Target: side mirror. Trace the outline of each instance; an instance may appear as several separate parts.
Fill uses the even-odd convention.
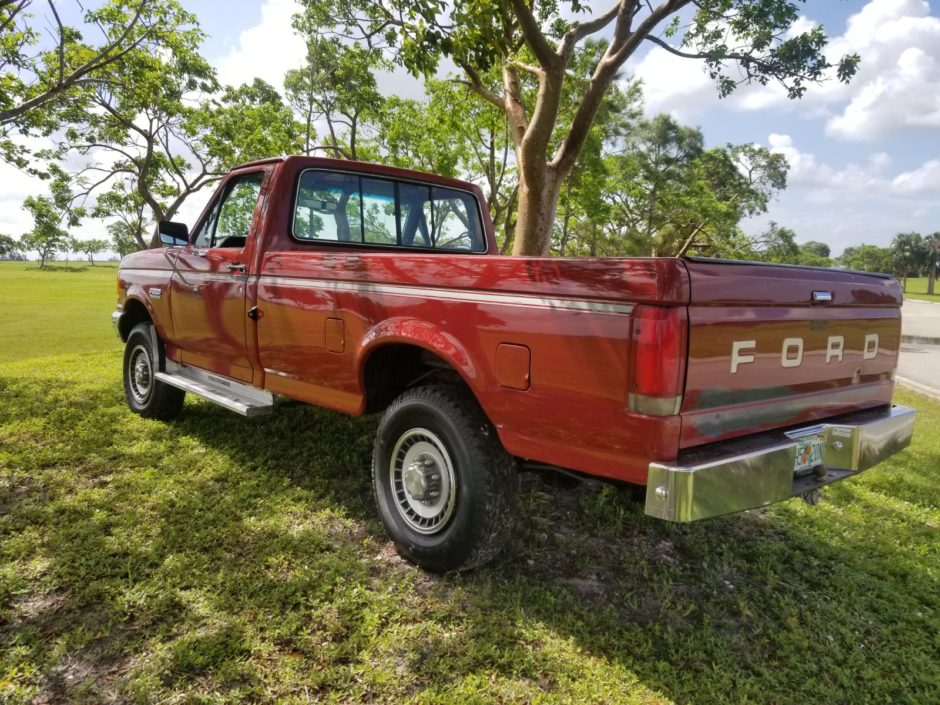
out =
[[[158,225],[158,229],[160,240],[163,246],[170,247],[178,247],[187,245],[189,240],[188,228],[186,224],[169,221],[160,221]]]

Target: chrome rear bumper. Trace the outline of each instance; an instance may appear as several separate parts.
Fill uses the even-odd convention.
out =
[[[857,474],[879,463],[910,444],[916,411],[908,407],[894,406],[839,417],[817,425],[776,433],[764,434],[690,450],[682,454],[675,463],[650,463],[645,510],[648,515],[667,520],[681,522],[693,521],[768,505]],[[796,475],[794,469],[798,437],[816,434],[823,439],[823,464],[807,474]]]

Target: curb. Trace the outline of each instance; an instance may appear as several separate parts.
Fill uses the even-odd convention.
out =
[[[908,343],[926,345],[940,345],[940,337],[936,337],[915,335],[905,335],[901,334],[901,343]]]
[[[940,390],[921,384],[900,376],[896,376],[896,381],[907,388],[936,400],[940,401]]]

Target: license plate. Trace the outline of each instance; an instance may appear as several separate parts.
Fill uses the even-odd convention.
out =
[[[824,440],[821,436],[812,435],[796,438],[796,445],[794,467],[795,474],[812,468],[823,463],[823,456]]]

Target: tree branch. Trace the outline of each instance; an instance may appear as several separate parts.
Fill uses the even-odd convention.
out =
[[[576,24],[570,29],[566,33],[563,38],[560,54],[566,62],[578,43],[586,37],[599,31],[608,25],[617,16],[620,11],[622,4],[629,0],[617,0],[609,10],[596,18],[586,22]]]
[[[639,44],[663,19],[691,2],[691,0],[666,0],[649,14],[634,31],[629,31],[636,8],[635,4],[628,9],[626,4],[621,5],[613,40],[596,68],[566,136],[558,148],[551,162],[561,173],[565,173],[572,168],[580,153],[608,87],[623,64],[636,49]]]
[[[75,86],[78,80],[113,63],[129,51],[141,43],[149,34],[153,28],[149,26],[144,33],[128,46],[116,53],[112,53],[121,46],[139,22],[144,9],[148,5],[148,0],[141,0],[135,14],[120,35],[96,53],[96,55],[70,73],[48,89],[16,106],[0,111],[0,125],[8,124],[31,110],[37,108],[54,99],[67,90]]]
[[[512,5],[519,20],[519,25],[526,42],[541,65],[546,68],[556,68],[560,63],[561,58],[551,45],[539,27],[538,22],[525,0],[512,0]]]
[[[466,86],[472,90],[505,113],[506,110],[504,97],[497,94],[484,85],[477,71],[468,65],[461,67],[470,79],[469,81],[456,81],[459,83]]]

